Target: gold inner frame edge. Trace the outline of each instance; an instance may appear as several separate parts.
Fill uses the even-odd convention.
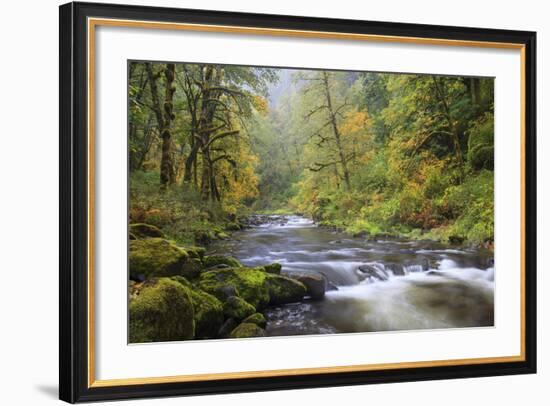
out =
[[[92,388],[133,385],[170,383],[232,379],[258,378],[351,372],[362,372],[403,368],[418,368],[513,362],[521,362],[526,360],[525,291],[525,153],[526,122],[525,111],[526,95],[525,80],[526,48],[524,44],[513,43],[444,39],[348,33],[235,26],[160,22],[101,18],[88,18],[87,27],[88,60],[87,65],[88,95],[88,275],[88,387]],[[521,169],[521,234],[520,305],[520,354],[511,356],[407,362],[304,368],[180,375],[170,376],[95,380],[95,337],[94,333],[95,319],[94,237],[95,149],[95,30],[97,26],[123,27],[204,32],[233,33],[237,34],[365,41],[440,46],[453,46],[520,50],[520,68],[521,98],[520,105]]]

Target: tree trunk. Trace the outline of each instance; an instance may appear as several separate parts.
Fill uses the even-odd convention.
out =
[[[184,179],[184,184],[191,182],[194,170],[195,172],[195,185],[196,183],[196,158],[199,150],[200,144],[194,139],[195,135],[193,134],[190,136],[192,137],[191,150],[185,162]]]
[[[329,85],[327,72],[323,72],[323,81],[325,89],[328,110],[335,140],[342,169],[345,184],[348,191],[351,189],[350,177],[349,172],[347,165],[347,161],[345,155],[341,141],[341,136],[338,127],[336,118],[336,114],[333,107],[331,95]]]
[[[174,82],[175,76],[175,64],[166,64],[164,71],[165,81],[165,92],[163,105],[161,108],[157,82],[157,77],[153,72],[151,63],[147,63],[146,68],[149,80],[153,105],[153,110],[156,116],[160,135],[162,140],[161,153],[160,178],[161,188],[165,188],[168,185],[173,183],[175,176],[173,167],[172,156],[171,124],[174,118],[173,111],[173,98],[175,91],[175,86]]]
[[[463,175],[464,167],[464,163],[461,145],[460,144],[460,135],[455,125],[442,87],[435,76],[433,76],[432,79],[435,86],[435,89],[444,111],[444,115],[446,120],[453,139],[453,143],[455,148],[455,152],[461,173],[461,178]]]
[[[163,108],[164,120],[164,125],[161,133],[162,143],[161,165],[160,172],[161,186],[165,187],[174,183],[175,181],[175,176],[172,155],[172,143],[171,124],[175,117],[173,113],[173,97],[176,89],[174,81],[175,77],[175,64],[167,64],[164,72],[165,76],[165,96]]]
[[[210,157],[209,150],[205,149],[201,151],[202,157],[202,164],[201,187],[201,196],[203,200],[208,200],[211,196],[211,188],[212,184],[211,180],[213,175],[212,172],[212,165]]]
[[[210,90],[216,75],[215,67],[208,65],[203,68],[202,84],[201,105],[200,116],[198,126],[198,133],[200,141],[200,149],[202,157],[201,192],[202,200],[208,200],[213,198],[212,191],[212,177],[214,176],[210,152],[210,130],[216,109],[216,104],[210,101],[218,97],[214,92]]]

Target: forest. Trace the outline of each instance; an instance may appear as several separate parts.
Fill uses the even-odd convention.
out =
[[[129,339],[131,343],[212,338],[231,338],[448,327],[487,326],[493,324],[494,156],[494,107],[493,78],[272,68],[188,63],[130,62],[128,68],[129,266]],[[372,307],[378,300],[392,305]],[[376,314],[391,307],[393,314]],[[422,279],[407,276],[420,272]],[[389,283],[400,277],[401,284]]]
[[[129,66],[129,129],[130,221],[155,224],[177,241],[189,244],[207,242],[238,226],[239,222],[254,213],[301,213],[324,225],[339,228],[353,234],[407,236],[478,245],[491,243],[493,239],[493,79],[385,73],[289,70],[237,66],[132,62]]]

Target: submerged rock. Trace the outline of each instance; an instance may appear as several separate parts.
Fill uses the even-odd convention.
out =
[[[263,309],[270,301],[269,290],[265,282],[269,274],[260,269],[239,267],[240,268],[231,268],[207,271],[202,273],[199,280],[199,287],[205,291],[215,296],[222,301],[233,295],[229,295],[229,290],[249,303],[257,309]]]
[[[357,272],[358,277],[362,280],[369,279],[373,279],[383,281],[387,280],[389,276],[383,264],[375,263],[371,263],[369,264],[364,264],[358,267]]]
[[[135,294],[131,298],[129,308],[129,342],[135,343],[185,340],[195,338],[195,318],[194,309],[189,289],[180,283],[168,278],[161,278],[147,281],[143,283]]]
[[[395,263],[386,263],[385,266],[386,269],[391,271],[395,276],[404,276],[405,274],[404,268],[403,265]]]
[[[231,296],[223,305],[223,314],[228,318],[232,318],[238,320],[242,320],[256,313],[256,309],[250,304],[243,299],[237,296]]]
[[[190,278],[196,277],[200,272],[202,265],[199,259],[191,257],[186,251],[167,240],[160,238],[148,238],[146,239],[130,240],[129,249],[129,259],[130,277],[135,280],[143,280],[152,277],[172,276],[179,275]]]
[[[274,305],[278,305],[302,301],[306,293],[306,288],[304,284],[291,278],[285,276],[272,274],[266,274],[266,278],[265,281],[268,288],[269,298],[269,304]]]
[[[331,281],[327,281],[326,287],[326,291],[337,291],[339,290],[337,285],[336,285],[332,282]]]
[[[240,338],[261,337],[265,337],[265,330],[253,323],[241,323],[230,333],[229,338]]]
[[[136,239],[145,238],[165,238],[164,234],[158,227],[151,225],[143,223],[135,223],[129,225],[129,231]]]

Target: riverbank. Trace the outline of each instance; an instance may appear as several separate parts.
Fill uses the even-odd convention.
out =
[[[153,225],[134,223],[129,226],[129,343],[137,343],[199,339],[265,337],[266,320],[263,313],[270,307],[300,302],[307,298],[314,300],[322,298],[325,292],[325,279],[302,275],[281,275],[281,264],[275,263],[246,267],[233,257],[220,255],[207,255],[203,247],[183,247],[166,237],[162,231]]]
[[[492,254],[489,250],[459,247],[428,240],[406,240],[399,238],[365,238],[364,234],[353,237],[334,228],[318,225],[308,218],[294,215],[258,214],[251,216],[225,238],[211,241],[207,247],[185,246],[170,239],[157,227],[144,224],[130,224],[130,307],[130,341],[134,343],[196,339],[261,337],[283,335],[344,333],[411,329],[486,326],[493,324],[494,272]]]

